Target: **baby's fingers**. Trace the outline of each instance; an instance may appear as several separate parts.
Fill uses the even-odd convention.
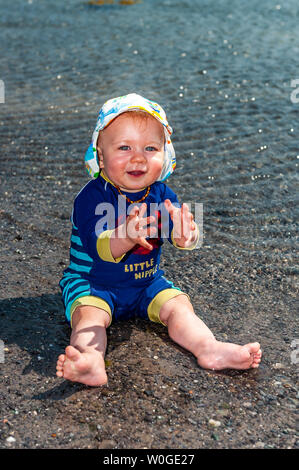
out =
[[[181,236],[187,239],[189,237],[190,233],[191,218],[191,214],[187,205],[186,204],[182,204],[180,221],[181,225]]]
[[[140,206],[139,211],[139,216],[141,219],[144,215],[147,209],[147,205],[148,204],[144,203]]]
[[[164,204],[171,217],[172,221],[174,216],[175,211],[177,208],[173,205],[169,199],[166,199],[164,202]]]
[[[127,220],[130,221],[136,217],[136,218],[139,217],[140,209],[138,206],[134,206],[130,211],[128,215]]]
[[[155,221],[155,218],[151,216],[151,217],[141,219],[137,216],[133,216],[127,223],[127,234],[129,238],[139,244],[139,239],[144,238],[149,236],[153,236],[156,234],[157,228],[148,224]]]
[[[153,248],[153,246],[148,242],[147,241],[145,238],[141,238],[138,240],[138,244],[151,251]]]
[[[196,226],[194,222],[194,218],[193,214],[189,211],[189,207],[185,204],[183,205],[187,207],[186,208],[184,211],[184,215],[185,219],[188,223],[191,230],[193,230],[197,227]]]
[[[196,225],[194,221],[194,217],[192,213],[189,210],[189,208],[187,204],[183,204],[182,206],[181,219],[183,234],[185,236],[189,237],[191,231],[197,230],[196,229]]]

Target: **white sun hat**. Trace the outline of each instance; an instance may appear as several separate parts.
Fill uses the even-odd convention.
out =
[[[88,174],[93,178],[97,178],[100,172],[98,160],[97,149],[96,149],[99,132],[105,128],[109,123],[119,115],[125,112],[137,110],[141,110],[150,114],[162,124],[164,128],[165,137],[164,152],[164,158],[163,167],[160,175],[157,181],[163,181],[171,175],[176,165],[176,161],[175,152],[170,137],[173,131],[168,123],[165,111],[163,109],[160,105],[137,94],[134,93],[111,99],[105,102],[100,110],[95,129],[92,136],[92,141],[85,155],[85,164]]]

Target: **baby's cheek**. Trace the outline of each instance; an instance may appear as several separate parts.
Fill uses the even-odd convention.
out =
[[[159,176],[162,170],[163,164],[163,160],[156,158],[158,159],[153,159],[150,164],[152,171],[155,171],[153,172],[157,173],[157,177]]]

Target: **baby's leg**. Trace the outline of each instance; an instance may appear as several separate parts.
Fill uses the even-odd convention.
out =
[[[107,312],[97,307],[81,305],[77,307],[74,312],[72,318],[72,332],[69,346],[65,349],[65,354],[60,355],[58,359],[56,369],[57,369],[56,376],[63,377],[69,380],[86,384],[86,385],[95,386],[103,385],[107,383],[107,378],[104,360],[107,342],[106,329],[109,325],[110,321],[110,317]]]
[[[167,325],[169,334],[172,339],[180,345],[191,352],[196,356],[198,363],[202,368],[217,370],[230,368],[231,369],[240,369],[257,368],[261,360],[261,352],[259,343],[250,343],[242,346],[231,343],[217,341],[212,333],[199,317],[195,314],[192,306],[186,295],[180,295],[167,301],[162,307],[160,311],[160,318],[163,323]]]

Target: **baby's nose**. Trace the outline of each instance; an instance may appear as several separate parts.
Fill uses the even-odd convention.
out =
[[[146,158],[143,151],[138,149],[135,149],[132,156],[132,161],[145,161],[146,159]]]

